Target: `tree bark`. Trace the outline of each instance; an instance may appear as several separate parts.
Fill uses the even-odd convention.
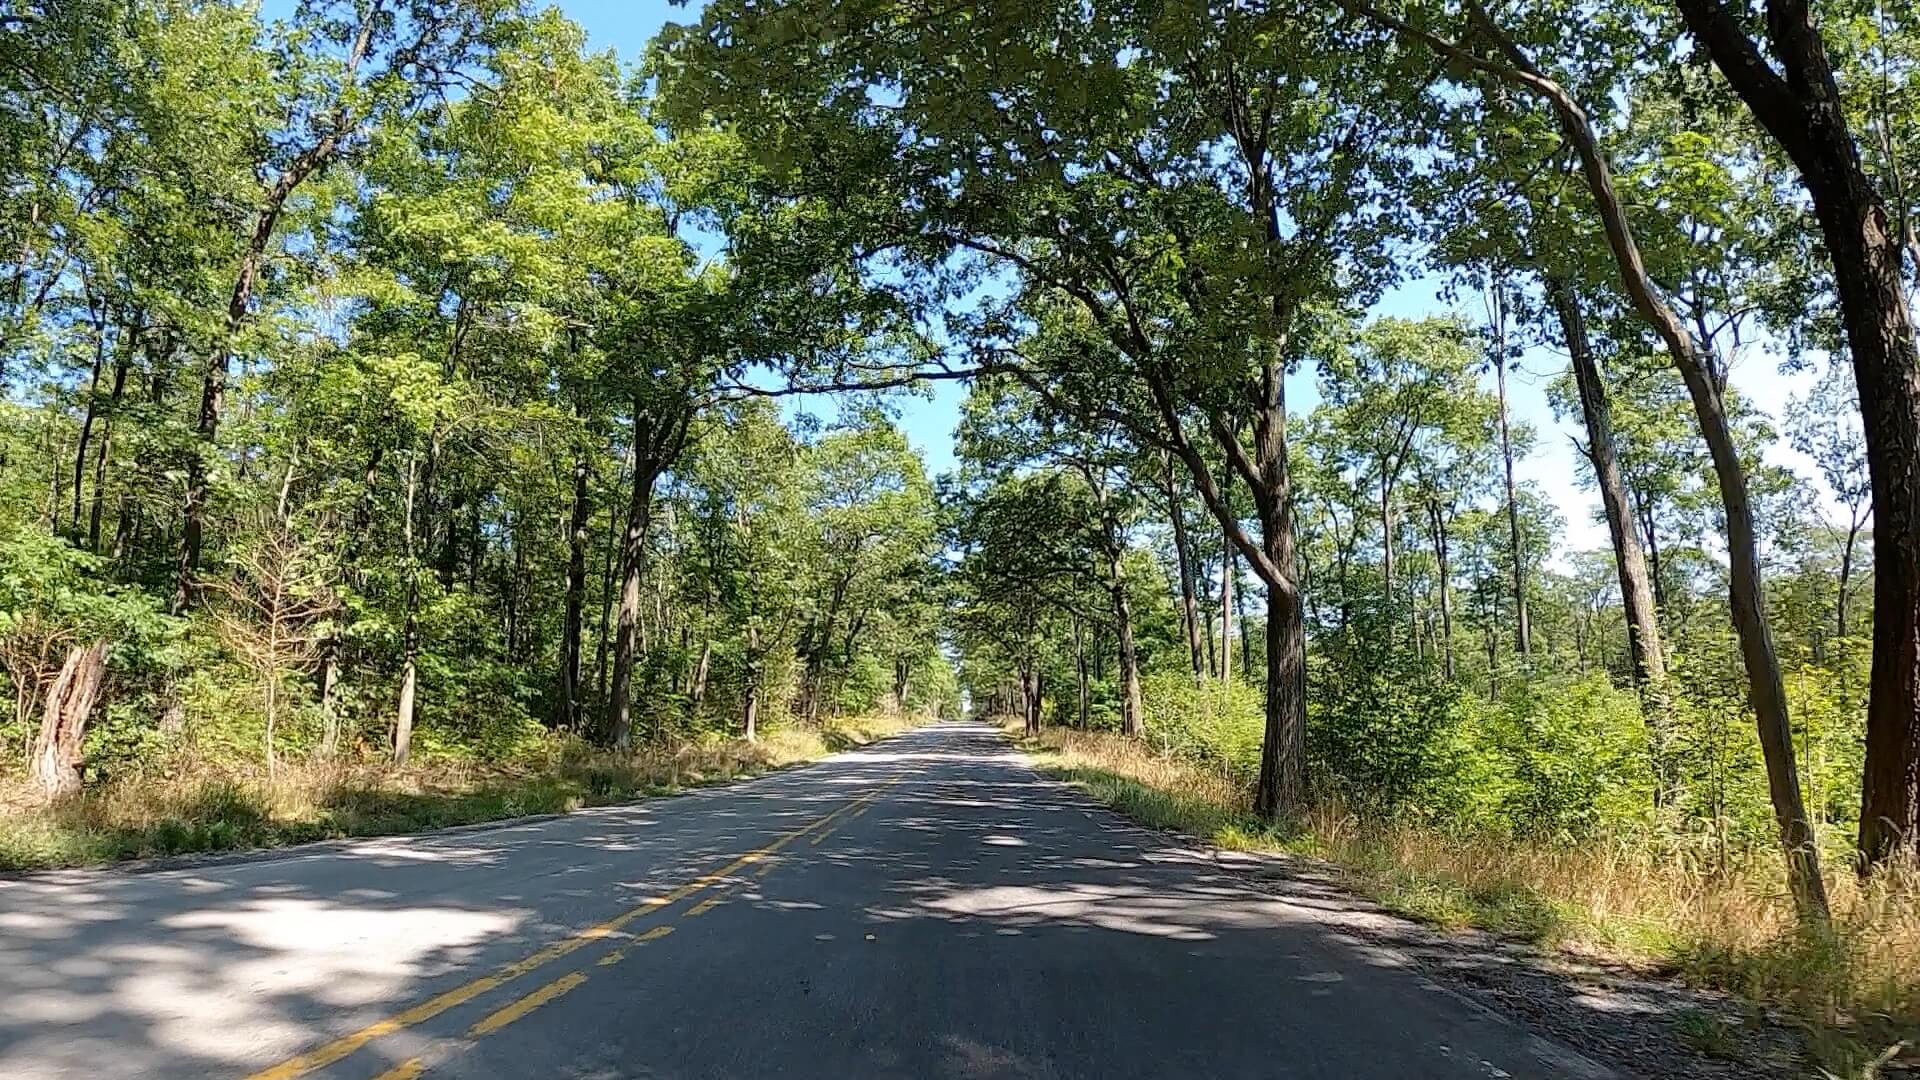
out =
[[[1862,413],[1874,512],[1874,625],[1862,800],[1858,844],[1863,866],[1871,868],[1899,850],[1920,854],[1920,355],[1903,280],[1903,236],[1890,220],[1884,200],[1864,169],[1845,114],[1842,94],[1805,0],[1767,0],[1765,33],[1780,74],[1767,62],[1738,19],[1718,0],[1677,0],[1688,25],[1738,95],[1795,164],[1809,193],[1832,266]]]
[[[1546,290],[1556,309],[1570,355],[1588,435],[1588,456],[1594,467],[1611,538],[1628,631],[1630,661],[1646,719],[1657,806],[1673,805],[1679,793],[1678,771],[1671,757],[1673,719],[1662,637],[1648,567],[1642,552],[1616,450],[1607,391],[1576,300],[1565,280],[1548,277]]]
[[[417,455],[410,455],[407,465],[403,525],[403,543],[406,562],[405,604],[406,608],[403,638],[403,667],[392,738],[392,763],[402,767],[408,762],[414,725],[418,652],[419,648],[418,599],[419,588],[414,519],[417,488]]]
[[[87,532],[87,549],[95,553],[99,552],[104,511],[107,464],[112,444],[115,419],[123,400],[127,378],[131,367],[132,349],[128,346],[122,350],[116,362],[112,386],[103,418],[104,422],[94,460],[91,499]]]
[[[1074,634],[1075,664],[1077,683],[1077,713],[1079,729],[1085,730],[1090,727],[1090,691],[1089,668],[1085,642],[1085,629],[1080,620],[1076,617],[1073,622]]]
[[[1456,675],[1456,661],[1454,649],[1450,579],[1450,556],[1448,530],[1444,512],[1437,499],[1429,499],[1427,505],[1438,580],[1438,601],[1441,623],[1441,649],[1444,673],[1450,681]]]
[[[1205,672],[1204,648],[1201,642],[1194,582],[1192,558],[1183,511],[1172,469],[1171,456],[1162,452],[1163,482],[1172,530],[1181,596],[1181,614],[1193,673],[1197,682]]]
[[[1505,510],[1508,524],[1510,556],[1512,563],[1512,591],[1515,607],[1515,643],[1523,664],[1531,659],[1532,639],[1527,599],[1526,578],[1510,430],[1506,372],[1505,303],[1503,290],[1497,285],[1491,293],[1490,308],[1494,321],[1495,349],[1493,365],[1496,376],[1498,427],[1504,470]]]
[[[34,777],[48,801],[76,794],[81,790],[84,761],[83,744],[87,726],[103,686],[106,667],[106,642],[71,649],[45,700],[42,723],[36,741],[33,762]]]
[[[570,730],[578,731],[582,717],[584,695],[581,687],[585,590],[586,586],[586,551],[589,539],[589,465],[583,451],[574,463],[572,503],[568,531],[569,548],[561,654],[557,724]]]
[[[631,748],[632,732],[630,693],[641,602],[641,585],[645,569],[646,539],[650,521],[652,492],[659,476],[683,448],[691,414],[683,409],[663,418],[648,414],[641,402],[634,402],[634,465],[626,528],[622,542],[622,580],[605,727],[608,741],[619,750]]]
[[[100,392],[107,351],[105,313],[96,312],[94,320],[95,347],[85,405],[72,466],[71,519],[70,531],[77,541],[84,504],[84,483],[92,434],[100,409]]]

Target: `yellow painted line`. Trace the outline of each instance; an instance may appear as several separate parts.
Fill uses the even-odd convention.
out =
[[[854,800],[808,824],[784,833],[769,843],[659,897],[653,897],[603,923],[585,929],[487,975],[447,991],[375,1023],[251,1075],[247,1080],[290,1080],[344,1059],[374,1040],[425,1021],[488,992],[524,974],[612,934],[634,920],[697,893],[770,856],[798,838],[829,824],[871,796]],[[882,785],[883,789],[904,778],[898,778]]]
[[[641,934],[628,946],[616,950],[603,957],[597,962],[597,966],[610,966],[623,960],[630,949],[664,937],[674,932],[674,927],[669,924],[652,928]]]
[[[721,898],[716,896],[706,899],[695,905],[685,912],[683,917],[698,917],[722,902]]]
[[[571,972],[503,1007],[474,1024],[468,1031],[469,1036],[478,1037],[490,1034],[522,1018],[541,1006],[563,995],[587,981],[587,975],[579,972]]]
[[[878,796],[877,792],[861,800],[861,805],[846,816],[844,820],[836,823],[835,829],[849,821],[860,816],[872,808],[873,802]],[[816,846],[826,840],[833,830],[826,830],[816,834],[809,838],[809,844]]]
[[[388,1070],[379,1074],[374,1080],[414,1080],[424,1072],[426,1066],[421,1058],[413,1058],[402,1062]]]

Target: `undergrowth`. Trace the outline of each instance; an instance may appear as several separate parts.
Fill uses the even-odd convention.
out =
[[[814,759],[906,729],[913,721],[885,715],[838,720],[818,729],[795,725],[774,728],[756,742],[711,739],[617,754],[560,738],[510,764],[488,767],[452,761],[426,762],[399,771],[371,764],[319,761],[284,764],[276,776],[199,768],[167,776],[127,775],[47,806],[16,780],[0,794],[0,871],[20,871],[101,864],[135,858],[273,847],[327,839],[396,834],[611,804],[751,775]]]

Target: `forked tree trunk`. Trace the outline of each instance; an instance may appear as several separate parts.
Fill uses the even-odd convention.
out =
[[[91,715],[100,695],[105,676],[107,643],[98,642],[71,650],[45,699],[42,723],[34,748],[33,773],[44,796],[48,801],[76,794],[81,790],[84,760],[83,742]]]

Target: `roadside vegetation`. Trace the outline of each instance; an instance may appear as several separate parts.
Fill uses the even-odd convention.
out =
[[[89,865],[134,858],[265,848],[337,838],[392,835],[523,816],[566,813],[586,807],[621,803],[750,776],[819,758],[903,731],[918,721],[911,717],[874,715],[833,720],[815,728],[784,721],[754,742],[713,734],[681,742],[649,744],[636,752],[617,754],[565,735],[543,740],[506,759],[486,762],[439,759],[396,770],[379,764],[315,761],[284,765],[271,778],[259,770],[191,769],[170,777],[142,777],[93,785],[77,796],[48,805],[32,790],[16,786],[0,801],[0,872]]]
[[[1471,928],[1732,993],[1798,1030],[1810,1075],[1876,1076],[1920,1030],[1920,888],[1912,867],[1902,865],[1867,881],[1839,874],[1831,881],[1833,920],[1825,932],[1810,932],[1795,920],[1784,876],[1765,852],[1752,852],[1726,867],[1698,855],[1681,835],[1639,830],[1571,839],[1429,819],[1417,813],[1383,815],[1327,799],[1302,817],[1277,824],[1254,813],[1250,785],[1218,744],[1141,741],[1111,732],[1049,727],[1021,743],[1044,769],[1143,825],[1187,835],[1222,849],[1304,857],[1331,868],[1347,886],[1396,913],[1446,929]],[[1686,1028],[1702,1018],[1674,1017],[1682,1036],[1718,1057],[1740,1062],[1754,1041],[1714,1021],[1699,1033]],[[1242,710],[1237,723],[1257,728],[1257,709]]]

